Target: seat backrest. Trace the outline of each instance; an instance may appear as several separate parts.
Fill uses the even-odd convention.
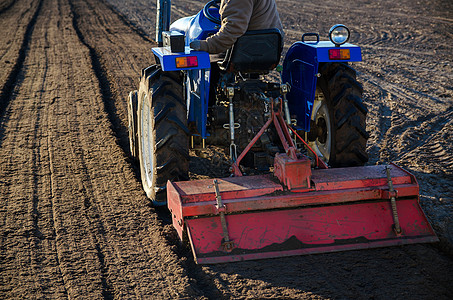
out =
[[[220,69],[230,72],[259,73],[266,73],[276,67],[279,64],[282,47],[281,36],[279,29],[272,29],[248,31],[236,41],[236,43],[226,52],[225,59],[219,65]]]

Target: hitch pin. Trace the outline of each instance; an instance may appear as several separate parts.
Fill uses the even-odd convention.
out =
[[[286,84],[282,84],[280,89],[283,99],[283,104],[285,119],[287,120],[285,120],[289,128],[290,126],[291,128],[291,119],[288,102],[286,95],[290,90],[290,86],[287,82]],[[290,136],[294,139],[293,140],[294,145],[297,145],[297,140],[294,133],[292,132],[290,132]]]
[[[285,114],[286,123],[289,125],[291,125],[291,119],[289,110],[288,101],[286,97],[286,95],[289,91],[289,85],[287,84],[282,84],[281,87],[281,93],[283,97],[284,110]]]
[[[217,203],[216,207],[218,212],[219,212],[224,238],[222,242],[222,246],[225,252],[231,252],[234,248],[234,243],[230,239],[227,227],[226,219],[225,218],[225,206],[223,205],[219,189],[219,184],[217,179],[213,180],[215,190],[216,198],[216,203]]]
[[[394,229],[397,234],[398,235],[402,233],[402,232],[399,221],[396,204],[395,191],[393,185],[392,179],[390,173],[390,167],[387,165],[385,168],[388,182],[389,190],[391,197],[390,201],[391,201],[392,212],[394,223]]]

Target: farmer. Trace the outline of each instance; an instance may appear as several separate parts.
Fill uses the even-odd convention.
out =
[[[220,8],[219,12],[221,17],[221,27],[219,31],[205,40],[195,40],[190,43],[190,47],[195,50],[207,51],[212,54],[221,53],[232,47],[236,40],[249,30],[258,30],[274,28],[279,29],[283,39],[283,31],[276,5],[275,0],[221,0]]]

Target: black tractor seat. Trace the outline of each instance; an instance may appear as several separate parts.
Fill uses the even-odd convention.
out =
[[[234,45],[226,52],[224,60],[219,62],[218,63],[220,69],[227,72],[258,73],[267,73],[275,68],[279,64],[282,47],[282,37],[279,30],[275,28],[271,29],[248,31],[236,41]]]

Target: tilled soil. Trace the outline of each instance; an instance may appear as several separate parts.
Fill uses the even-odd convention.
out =
[[[206,266],[195,265],[189,249],[180,245],[171,226],[159,218],[161,214],[150,206],[141,188],[135,167],[128,155],[126,97],[129,91],[137,88],[141,69],[153,63],[152,53],[155,16],[155,1],[39,0],[2,0],[0,7],[0,118],[0,299],[84,298],[227,299],[295,298],[299,299],[358,298],[398,299],[448,299],[452,297],[453,261],[451,257],[453,181],[452,112],[452,57],[453,7],[449,1],[356,1],[353,5],[347,1],[277,1],[287,35],[286,48],[304,32],[315,31],[325,34],[332,23],[346,23],[354,32],[352,41],[363,47],[364,61],[355,65],[365,89],[365,101],[369,108],[368,120],[370,164],[395,161],[416,174],[421,187],[421,202],[443,243],[432,245],[417,245]],[[196,12],[205,2],[174,0],[173,19]]]

